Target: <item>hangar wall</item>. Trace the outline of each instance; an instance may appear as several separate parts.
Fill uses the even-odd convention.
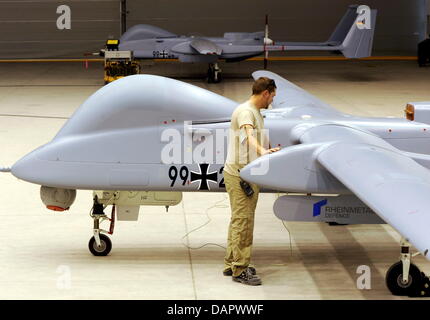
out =
[[[69,1],[47,0],[16,0],[8,1],[0,0],[0,58],[29,58],[70,57],[83,58],[83,53],[89,51],[97,52],[104,44],[107,37],[118,37],[120,31],[119,0],[73,0]],[[71,29],[57,29],[57,20],[62,15],[57,13],[57,8],[62,5],[69,5],[71,12]]]
[[[178,34],[219,36],[228,31],[255,31],[264,30],[264,14],[269,13],[271,38],[275,40],[300,41],[322,41],[328,37],[352,0],[333,0],[329,1],[310,0],[268,1],[242,0],[220,0],[216,1],[200,0],[185,0],[181,1],[161,0],[155,1],[127,0],[127,27],[140,23],[153,24]],[[120,33],[120,0],[0,0],[0,58],[37,58],[82,57],[84,52],[95,52],[104,46],[105,39],[118,37]],[[425,38],[428,9],[426,0],[369,0],[361,2],[379,10],[374,43],[374,54],[382,53],[395,54],[414,54],[416,50],[416,43]],[[57,21],[61,15],[56,10],[61,5],[68,5],[71,10],[71,29],[58,30]]]
[[[427,27],[426,32],[427,30],[427,36],[429,36],[430,34],[430,0],[426,0],[427,4]]]

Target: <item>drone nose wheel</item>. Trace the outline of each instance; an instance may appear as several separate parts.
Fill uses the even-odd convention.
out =
[[[100,245],[97,245],[97,243],[95,237],[92,237],[89,242],[89,249],[91,253],[95,256],[107,256],[110,252],[112,248],[112,243],[109,237],[103,234],[99,234],[100,240]]]
[[[110,252],[112,248],[112,243],[110,239],[106,234],[112,235],[114,231],[115,221],[115,205],[112,206],[111,218],[108,218],[104,213],[104,206],[98,202],[98,198],[99,197],[95,196],[94,201],[92,212],[90,215],[94,222],[93,231],[94,236],[90,240],[88,246],[91,253],[95,256],[107,256]],[[100,226],[101,222],[106,220],[110,220],[110,227],[109,231],[101,229]]]

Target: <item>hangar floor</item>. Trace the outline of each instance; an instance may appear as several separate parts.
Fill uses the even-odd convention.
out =
[[[0,174],[0,288],[0,299],[408,299],[392,296],[385,285],[385,272],[399,257],[399,235],[388,225],[329,226],[323,223],[285,223],[286,228],[271,212],[275,194],[262,194],[257,208],[253,255],[253,262],[262,278],[263,286],[249,287],[233,282],[222,274],[224,249],[230,213],[226,194],[188,193],[181,204],[165,212],[164,208],[142,207],[139,222],[119,222],[116,226],[111,254],[106,257],[94,257],[88,251],[87,244],[92,232],[92,221],[88,215],[91,205],[91,191],[79,191],[76,202],[68,213],[52,213],[44,208],[39,197],[39,187],[16,179],[11,174]],[[0,83],[0,165],[11,165],[23,155],[51,139],[77,107],[91,94],[102,86],[102,65],[92,62],[87,70],[79,63],[2,63]],[[409,101],[429,100],[430,69],[417,67],[415,62],[338,61],[334,62],[271,62],[270,68],[342,111],[357,115],[402,117],[405,104]],[[206,66],[173,63],[145,64],[143,72],[175,77],[239,101],[245,100],[249,96],[251,82],[250,73],[262,67],[262,62],[247,62],[222,65],[226,79],[220,84],[207,84],[199,77],[206,72]],[[371,290],[357,290],[357,267],[368,265],[371,271]],[[430,264],[420,256],[413,260],[425,273],[430,274]],[[210,216],[208,224],[185,237],[186,233],[204,224]]]

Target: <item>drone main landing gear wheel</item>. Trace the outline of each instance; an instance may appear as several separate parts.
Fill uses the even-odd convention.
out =
[[[207,82],[210,83],[217,83],[221,82],[222,79],[221,74],[221,70],[218,65],[218,63],[210,63],[209,66],[207,74]]]
[[[391,293],[398,296],[420,296],[421,290],[424,284],[425,275],[420,270],[417,266],[411,263],[411,258],[421,253],[418,253],[413,254],[410,253],[410,245],[408,241],[402,238],[401,243],[401,260],[390,267],[386,274],[386,284]]]
[[[422,281],[422,277],[421,272],[418,267],[411,263],[409,268],[409,272],[406,281],[403,280],[403,265],[401,260],[390,267],[386,274],[386,284],[388,288],[393,295],[402,296],[415,296],[420,288]]]

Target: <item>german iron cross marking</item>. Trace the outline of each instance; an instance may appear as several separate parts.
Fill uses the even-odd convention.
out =
[[[163,49],[160,53],[161,58],[168,58],[168,52],[164,50]]]
[[[198,181],[199,185],[198,190],[210,190],[208,185],[208,181],[210,181],[216,183],[218,182],[217,177],[218,179],[218,175],[217,171],[212,172],[208,173],[209,165],[210,164],[199,164],[199,173],[191,171],[191,183]]]

